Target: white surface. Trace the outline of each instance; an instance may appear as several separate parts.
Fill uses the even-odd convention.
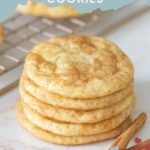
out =
[[[150,11],[147,11],[146,13],[139,17],[118,28],[106,37],[117,43],[125,52],[131,59],[134,64],[135,68],[135,88],[138,101],[138,105],[136,109],[134,114],[137,114],[142,111],[146,111],[149,117],[150,115],[150,58]],[[51,144],[38,139],[32,136],[17,123],[15,117],[14,109],[16,98],[17,100],[19,96],[17,88],[16,88],[0,98],[0,150],[5,150],[3,149],[12,150],[55,150],[53,149],[64,150],[108,150],[108,147],[112,141],[110,141],[99,143],[80,146],[68,147]],[[141,131],[135,135],[140,137],[144,140],[150,138],[150,120],[149,118],[146,124]],[[133,144],[133,141],[129,144]]]

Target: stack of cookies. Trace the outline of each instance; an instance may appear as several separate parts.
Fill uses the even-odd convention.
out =
[[[25,63],[24,70],[21,78],[19,87],[21,96],[20,100],[16,103],[16,112],[18,121],[30,132],[34,135],[44,140],[54,143],[68,145],[75,145],[101,141],[113,138],[121,134],[129,125],[130,121],[130,117],[135,107],[135,97],[133,87],[134,82],[133,71],[133,66],[128,57],[113,43],[108,40],[99,37],[89,36],[66,36],[64,37],[59,37],[40,43],[32,49],[26,58]]]

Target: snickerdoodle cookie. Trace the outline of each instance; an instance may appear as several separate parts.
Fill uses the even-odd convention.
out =
[[[108,40],[99,37],[91,36],[75,36],[71,35],[73,36],[68,36],[55,38],[48,41],[43,42],[34,47],[31,51],[26,58],[25,63],[25,71],[28,77],[38,85],[44,89],[53,92],[57,93],[65,97],[78,98],[93,98],[105,96],[113,93],[126,87],[133,79],[133,66],[128,57],[113,43]]]
[[[24,5],[19,4],[17,7],[17,11],[23,14],[27,15],[31,15],[44,17],[57,18],[66,18],[70,17],[79,16],[81,15],[76,9],[70,6],[65,5],[61,5],[53,7],[49,7],[49,6],[42,2],[38,2],[28,1],[28,3]]]
[[[16,113],[18,122],[25,128],[35,136],[42,139],[47,141],[50,142],[57,144],[70,145],[77,145],[91,143],[95,142],[102,141],[113,138],[118,136],[128,127],[130,123],[130,119],[128,119],[121,124],[120,126],[115,129],[111,130],[111,131],[99,134],[92,135],[86,136],[75,136],[69,137],[71,136],[66,136],[55,134],[49,131],[44,130],[30,122],[25,116],[23,110],[22,106],[20,101],[18,101],[16,105]]]
[[[0,46],[2,44],[4,36],[4,33],[2,24],[0,22]]]

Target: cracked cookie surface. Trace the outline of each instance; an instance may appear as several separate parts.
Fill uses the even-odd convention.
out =
[[[28,55],[25,61],[25,71],[27,75],[34,83],[38,85],[44,89],[57,93],[65,97],[78,98],[93,98],[105,96],[111,94],[124,88],[133,80],[133,66],[129,59],[115,44],[108,40],[99,37],[91,36],[66,36],[52,39],[48,41],[43,42],[34,47]]]

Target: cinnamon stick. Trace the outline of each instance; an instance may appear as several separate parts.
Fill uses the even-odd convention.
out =
[[[140,114],[131,124],[128,129],[121,134],[112,145],[110,149],[114,147],[116,147],[120,149],[126,149],[127,146],[130,141],[136,132],[143,126],[145,122],[147,117],[146,112],[145,114],[144,112]]]

